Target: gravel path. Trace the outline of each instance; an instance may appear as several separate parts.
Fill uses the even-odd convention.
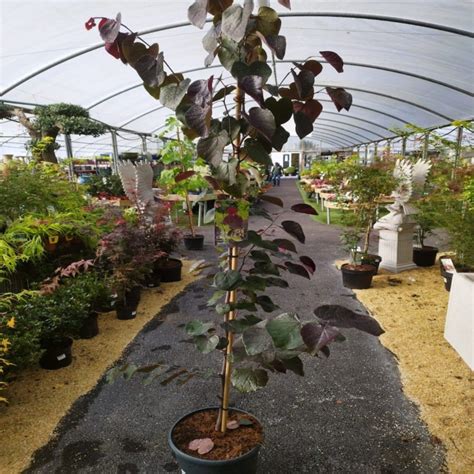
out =
[[[347,342],[333,346],[330,359],[306,359],[306,376],[302,378],[292,374],[285,376],[272,375],[267,389],[248,395],[233,394],[232,403],[255,414],[264,424],[266,441],[261,453],[260,473],[265,474],[335,473],[441,473],[444,460],[443,447],[433,441],[415,406],[403,394],[395,358],[374,337],[346,329]],[[60,424],[57,437],[37,452],[28,473],[156,473],[179,472],[167,445],[167,432],[175,420],[183,414],[197,408],[216,405],[217,382],[194,379],[184,386],[153,384],[145,387],[138,379],[107,385],[102,379],[93,391],[79,399]],[[291,218],[298,221],[304,228],[307,243],[301,251],[316,260],[318,274],[310,281],[290,275],[290,291],[271,288],[270,294],[282,309],[297,312],[303,318],[310,318],[314,308],[322,304],[341,304],[365,314],[365,310],[351,291],[342,287],[340,274],[332,262],[342,256],[339,241],[339,229],[314,222],[309,215],[293,214]],[[192,284],[161,311],[142,331],[124,353],[123,360],[144,364],[162,359],[186,366],[219,367],[219,355],[203,356],[182,340],[186,337],[178,326],[194,318],[212,318],[205,303],[211,293],[208,280],[202,279]],[[294,180],[282,180],[281,186],[270,192],[283,198],[287,207],[301,200]],[[215,251],[207,228],[206,250],[190,257],[215,259]],[[257,230],[262,222],[255,218],[251,226]]]

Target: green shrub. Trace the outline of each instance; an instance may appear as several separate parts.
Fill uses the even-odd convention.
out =
[[[125,193],[119,176],[117,175],[104,176],[100,175],[96,175],[91,177],[87,184],[87,188],[90,195],[96,197],[124,197]]]
[[[0,176],[0,226],[5,226],[19,217],[29,214],[48,214],[52,212],[64,212],[73,211],[87,204],[81,188],[76,184],[69,181],[63,171],[56,165],[44,163],[26,164],[15,162],[9,165],[5,173]]]

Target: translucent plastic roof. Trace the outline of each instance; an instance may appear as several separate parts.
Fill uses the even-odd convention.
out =
[[[354,96],[351,111],[337,113],[329,98],[320,95],[325,109],[316,123],[314,138],[330,147],[351,146],[393,136],[392,128],[401,128],[409,122],[427,128],[443,126],[457,119],[470,119],[474,114],[473,3],[461,0],[388,0],[344,1],[292,0],[292,10],[288,11],[273,0],[269,4],[281,13],[283,24],[281,34],[286,36],[288,45],[285,60],[277,65],[277,77],[284,77],[293,60],[302,60],[323,50],[334,50],[345,60],[345,73],[339,74],[328,66],[317,79],[318,86],[343,86]],[[134,30],[141,32],[149,42],[157,42],[175,71],[188,71],[187,76],[194,79],[222,73],[228,80],[229,74],[215,63],[208,72],[203,65],[205,53],[200,42],[204,32],[188,24],[187,9],[193,0],[130,0],[126,1],[68,0],[1,0],[1,100],[31,104],[69,102],[88,108],[92,117],[111,125],[143,133],[159,131],[170,112],[147,94],[134,70],[111,57],[104,51],[96,30],[86,31],[83,23],[91,16],[114,17],[119,10],[124,23]],[[2,151],[17,153],[26,137],[20,125],[2,122],[0,128]],[[73,152],[84,155],[110,151],[110,136],[96,137],[73,137]],[[123,131],[118,138],[120,151],[141,146],[141,138]]]

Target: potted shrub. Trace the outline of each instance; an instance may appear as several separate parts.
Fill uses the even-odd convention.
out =
[[[274,318],[266,318],[264,313],[270,313],[279,308],[264,291],[270,286],[288,287],[288,283],[280,276],[287,271],[309,279],[316,266],[309,256],[297,256],[294,241],[268,238],[276,225],[302,244],[306,239],[298,222],[288,220],[276,221],[267,213],[272,222],[266,230],[247,232],[245,218],[254,195],[248,191],[252,178],[240,166],[244,160],[251,165],[271,166],[271,149],[281,150],[289,135],[282,125],[293,117],[298,135],[301,139],[310,134],[323,105],[315,99],[315,77],[321,72],[322,64],[314,59],[295,64],[291,71],[293,80],[287,88],[269,83],[272,71],[266,62],[267,54],[283,59],[287,43],[279,33],[281,22],[276,11],[264,5],[254,14],[252,1],[246,0],[243,6],[230,2],[194,2],[188,12],[191,23],[202,28],[209,12],[214,21],[204,43],[209,54],[206,63],[210,64],[216,57],[236,80],[232,85],[224,84],[221,78],[210,77],[192,82],[178,73],[165,71],[166,60],[156,44],[143,46],[140,37],[121,30],[121,19],[91,18],[85,26],[91,30],[96,24],[109,52],[134,68],[143,80],[146,90],[164,106],[175,110],[186,136],[198,139],[196,153],[210,165],[212,173],[211,185],[229,201],[221,232],[226,241],[228,252],[213,280],[215,292],[209,303],[222,319],[216,322],[194,320],[186,326],[186,331],[201,352],[221,351],[223,359],[218,407],[197,410],[182,417],[170,431],[169,442],[182,471],[189,473],[256,472],[258,451],[263,439],[261,425],[255,417],[229,406],[230,385],[245,393],[266,386],[269,372],[282,373],[290,371],[303,376],[302,354],[329,354],[328,344],[344,339],[337,327],[355,327],[379,336],[382,330],[373,318],[357,315],[343,307],[323,306],[316,309],[316,320],[302,321],[293,313],[284,313]],[[150,380],[162,376],[183,382],[206,371],[157,364],[146,368],[116,368],[109,375],[110,380],[122,373],[147,372]],[[350,108],[352,97],[343,88],[326,88],[338,110]],[[343,68],[342,59],[335,53],[324,50],[320,54],[340,73]],[[212,117],[212,108],[220,100],[229,113],[222,119]],[[292,205],[293,211],[314,214],[314,208],[305,204]],[[232,115],[226,101],[231,92],[235,105]],[[261,196],[274,204],[284,206],[277,197]],[[223,159],[225,147],[233,149],[228,159]],[[231,450],[223,448],[222,444],[240,448]],[[255,102],[246,108],[244,104],[252,98]],[[227,443],[229,439],[238,439],[237,443]]]
[[[450,181],[442,193],[437,193],[438,201],[437,214],[437,218],[443,228],[448,232],[452,249],[455,253],[453,260],[455,271],[460,272],[474,272],[474,178],[472,178],[472,166],[466,166],[463,173],[460,172],[456,180]],[[445,286],[448,291],[450,290],[453,272],[447,271],[441,264],[441,272],[445,282]]]
[[[343,284],[345,287],[353,289],[365,289],[370,288],[373,276],[377,273],[377,268],[372,264],[367,263],[361,259],[365,256],[358,250],[358,246],[361,235],[361,230],[351,229],[347,229],[341,235],[341,239],[343,243],[343,247],[347,250],[350,256],[350,263],[342,264],[341,269]]]
[[[100,199],[110,199],[114,198],[125,199],[125,194],[119,175],[104,175],[98,174],[91,177],[87,183],[88,192],[91,196],[96,197]]]
[[[42,351],[40,344],[41,334],[41,325],[39,320],[31,316],[29,310],[34,302],[39,296],[38,292],[25,290],[18,293],[4,293],[0,295],[0,390],[2,387],[2,378],[8,379],[9,374],[31,366],[37,363]]]
[[[173,117],[169,117],[166,122],[167,127],[161,139],[165,141],[165,145],[161,151],[161,157],[160,161],[165,165],[165,169],[161,173],[159,181],[159,185],[164,188],[170,193],[179,195],[183,197],[185,202],[188,228],[188,233],[183,234],[183,239],[186,249],[191,250],[203,250],[204,236],[201,234],[197,234],[193,220],[193,204],[190,199],[190,193],[196,194],[202,191],[206,191],[208,186],[207,182],[202,175],[206,169],[205,163],[202,159],[198,159],[196,155],[196,146],[187,137],[183,137],[178,120]],[[164,138],[171,133],[176,134],[176,139]]]
[[[338,172],[341,182],[337,192],[338,199],[345,200],[349,194],[354,204],[354,213],[343,213],[343,220],[351,225],[353,225],[363,233],[363,240],[361,249],[356,257],[360,260],[360,264],[374,266],[376,275],[381,260],[380,256],[369,253],[370,241],[371,236],[374,225],[377,220],[380,198],[389,195],[395,186],[396,181],[392,174],[385,169],[375,166],[363,166],[349,161],[347,164],[342,163],[338,168]]]
[[[109,269],[111,286],[117,297],[115,307],[118,319],[131,319],[135,317],[140,298],[140,285],[144,282],[146,275],[152,271],[153,262],[163,254],[148,245],[146,230],[136,223],[134,224],[123,220],[118,223],[113,231],[103,236],[97,251],[97,258]]]
[[[99,333],[98,320],[98,314],[103,306],[109,299],[109,293],[105,276],[101,274],[93,268],[94,264],[92,260],[81,260],[72,263],[65,267],[61,267],[55,270],[53,277],[47,279],[41,284],[41,295],[52,295],[62,285],[73,289],[73,293],[80,299],[85,299],[87,302],[87,314],[78,330],[77,334],[80,338],[87,339],[94,337]]]
[[[71,284],[59,286],[57,290],[50,294],[40,296],[29,303],[27,307],[29,317],[40,322],[41,326],[41,335],[40,344],[44,351],[39,360],[40,366],[49,370],[53,370],[68,366],[72,361],[72,351],[73,337],[78,337],[85,320],[90,316],[89,295],[83,292],[82,288]]]
[[[413,249],[413,260],[416,265],[422,267],[429,267],[435,264],[438,248],[436,247],[425,245],[425,239],[432,234],[433,230],[437,224],[436,211],[430,198],[430,196],[426,196],[419,199],[416,204],[417,212],[414,216],[417,225],[415,237],[417,245]]]

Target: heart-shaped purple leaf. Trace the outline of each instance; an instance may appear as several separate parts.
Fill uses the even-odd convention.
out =
[[[340,111],[343,109],[349,111],[352,104],[352,95],[346,91],[342,88],[336,88],[326,87],[326,91],[335,105],[338,111]]]
[[[121,25],[121,14],[122,13],[118,12],[115,20],[113,19],[103,18],[99,23],[98,27],[100,35],[103,41],[107,43],[113,43],[116,39],[119,33]]]
[[[323,57],[330,65],[334,67],[338,73],[342,73],[344,64],[342,59],[337,53],[330,51],[320,51],[320,53]]]
[[[289,272],[296,275],[309,279],[310,279],[310,276],[308,272],[304,266],[297,264],[287,261],[289,262],[285,262],[285,265]]]
[[[196,451],[201,455],[209,453],[214,447],[214,442],[209,438],[204,438],[200,439],[196,439],[191,441],[188,445],[188,449],[195,451]]]
[[[302,228],[300,224],[294,221],[282,221],[281,225],[286,232],[296,238],[299,242],[304,243],[305,243],[305,236]]]
[[[181,181],[185,180],[196,174],[196,172],[191,170],[187,171],[185,171],[177,174],[175,177],[175,182],[177,183]]]
[[[310,257],[306,256],[301,256],[300,259],[301,262],[311,274],[315,274],[314,273],[316,270],[316,265],[312,259]]]
[[[297,203],[299,204],[292,205],[291,208],[294,212],[302,213],[312,215],[318,215],[318,212],[311,206],[307,204],[303,203]]]
[[[271,111],[258,107],[254,107],[250,109],[246,118],[249,124],[253,127],[260,133],[270,142],[271,141],[276,129],[275,119]],[[251,77],[257,77],[255,76],[248,76]]]
[[[345,328],[354,328],[368,333],[375,336],[379,336],[384,333],[384,331],[378,322],[373,318],[369,316],[357,313],[345,307],[337,305],[321,305],[313,311],[316,317],[333,326]]]

